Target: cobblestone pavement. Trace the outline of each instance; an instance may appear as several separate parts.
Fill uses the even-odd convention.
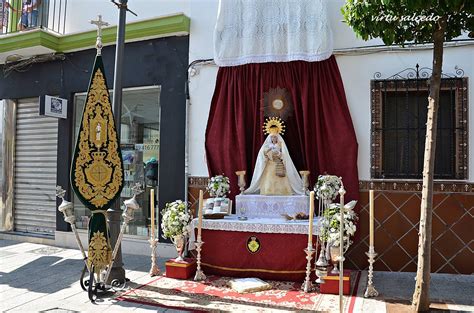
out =
[[[144,312],[179,312],[179,311],[121,301],[115,301],[112,296],[107,298],[101,299],[95,304],[90,303],[85,292],[81,288],[78,282],[82,268],[82,259],[79,250],[58,248],[44,245],[6,240],[0,240],[0,311],[5,312]],[[376,288],[380,293],[379,297],[372,299],[363,298],[367,277],[366,273],[362,274],[355,303],[354,312],[408,312],[410,302],[414,286],[414,273],[400,273],[376,272],[374,279]],[[474,275],[456,275],[434,274],[432,278],[431,296],[434,309],[443,310],[474,311]],[[123,255],[127,278],[131,280],[130,285],[136,286],[149,282],[150,257],[131,255]],[[164,259],[158,259],[160,270],[164,270]]]

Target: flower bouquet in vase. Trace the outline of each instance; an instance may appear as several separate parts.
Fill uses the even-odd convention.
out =
[[[187,242],[189,231],[189,226],[192,220],[192,216],[189,211],[186,203],[180,200],[176,200],[176,201],[166,204],[165,208],[162,213],[162,218],[161,227],[163,232],[162,237],[166,239],[170,239],[176,247],[179,256],[175,259],[176,262],[183,261],[183,255]]]
[[[208,184],[207,189],[211,197],[214,197],[214,202],[213,213],[221,213],[221,204],[225,198],[225,195],[230,192],[230,182],[229,178],[223,175],[218,175],[211,178]]]
[[[340,177],[333,175],[320,175],[314,187],[315,194],[318,200],[318,211],[320,230],[318,238],[318,243],[320,244],[321,248],[319,256],[316,262],[316,274],[319,278],[315,281],[321,284],[325,282],[323,278],[327,275],[328,259],[326,251],[327,236],[323,233],[324,225],[328,222],[323,213],[331,204],[336,199],[339,194],[338,192],[342,185],[342,180]]]
[[[326,208],[323,214],[324,218],[324,221],[321,228],[321,235],[327,243],[327,252],[330,259],[334,266],[331,273],[335,274],[339,273],[337,266],[339,261],[341,240],[340,235],[340,204],[330,204],[328,208]],[[358,218],[357,214],[352,210],[358,201],[351,201],[344,205],[343,219],[344,219],[342,245],[343,243],[343,253],[346,252],[352,243],[351,239],[354,235],[357,229],[356,224]]]

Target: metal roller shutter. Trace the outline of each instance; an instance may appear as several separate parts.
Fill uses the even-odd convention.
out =
[[[16,231],[44,234],[54,234],[56,227],[56,201],[55,197],[57,154],[58,119],[39,115],[39,105],[36,99],[28,101],[19,101],[17,109],[16,134],[14,192],[14,222]]]

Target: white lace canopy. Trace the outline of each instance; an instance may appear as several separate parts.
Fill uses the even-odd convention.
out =
[[[320,61],[330,57],[333,49],[332,34],[327,15],[327,0],[220,0],[217,21],[214,33],[214,58],[217,65],[222,66],[233,66],[250,63],[277,62],[282,62],[298,60],[311,61]]]

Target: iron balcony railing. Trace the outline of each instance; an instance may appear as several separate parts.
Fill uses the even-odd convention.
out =
[[[39,28],[46,29],[57,33],[64,34],[65,32],[66,20],[67,0],[0,0],[0,35],[35,29]]]

